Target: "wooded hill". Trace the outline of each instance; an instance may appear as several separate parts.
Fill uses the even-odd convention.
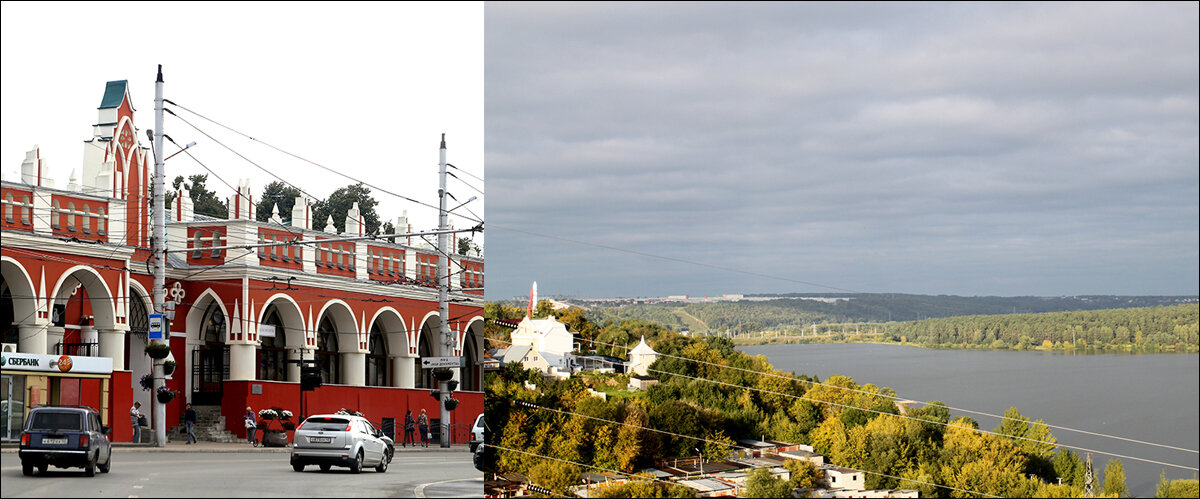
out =
[[[1174,296],[1083,296],[1061,297],[969,297],[942,295],[882,294],[793,294],[769,296],[747,296],[767,301],[729,301],[705,303],[667,303],[632,305],[616,307],[590,307],[589,314],[594,320],[634,318],[662,324],[677,330],[687,330],[697,334],[720,333],[740,334],[767,331],[790,333],[811,332],[812,324],[876,323],[918,321],[923,319],[981,315],[1024,314],[1089,310],[1136,308],[1198,303],[1196,297]]]

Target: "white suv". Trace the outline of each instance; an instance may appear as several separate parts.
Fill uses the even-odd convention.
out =
[[[469,448],[470,452],[474,453],[477,447],[484,442],[485,437],[484,422],[484,415],[480,413],[477,417],[471,430],[471,437],[469,443]]]
[[[306,465],[315,464],[323,471],[328,471],[332,465],[349,467],[352,473],[359,473],[364,466],[374,467],[377,472],[385,472],[391,459],[386,439],[382,432],[376,429],[363,417],[339,414],[311,415],[295,430],[291,460],[292,468],[299,473]]]

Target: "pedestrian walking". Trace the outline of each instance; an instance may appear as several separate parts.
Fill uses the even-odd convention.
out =
[[[428,447],[428,443],[431,436],[429,433],[429,423],[425,409],[421,409],[420,414],[417,419],[417,424],[419,428],[421,440],[423,447]]]
[[[137,443],[141,443],[141,419],[144,417],[140,411],[140,402],[134,402],[134,403],[130,410],[131,425],[133,433],[132,442]]]
[[[185,417],[185,423],[187,434],[187,440],[185,444],[198,443],[197,438],[194,432],[194,425],[197,423],[198,417],[197,411],[193,409],[191,404],[187,402],[186,406]]]
[[[252,408],[248,406],[246,409],[245,421],[245,425],[247,429],[248,443],[257,446],[255,439],[255,431],[257,427],[256,416]]]
[[[407,410],[404,421],[404,430],[405,434],[402,446],[405,447],[410,443],[416,446],[413,433],[414,433],[416,423],[412,415],[411,410]]]

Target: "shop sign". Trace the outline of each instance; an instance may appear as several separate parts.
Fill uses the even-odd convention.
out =
[[[91,374],[112,374],[112,358],[106,357],[61,356],[5,352],[0,355],[0,365],[6,370],[34,371]]]

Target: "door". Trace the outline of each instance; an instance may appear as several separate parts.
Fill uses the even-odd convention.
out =
[[[229,377],[229,347],[219,343],[209,343],[193,351],[192,360],[192,385],[193,389],[191,403],[195,405],[220,405],[222,396],[222,382]]]

